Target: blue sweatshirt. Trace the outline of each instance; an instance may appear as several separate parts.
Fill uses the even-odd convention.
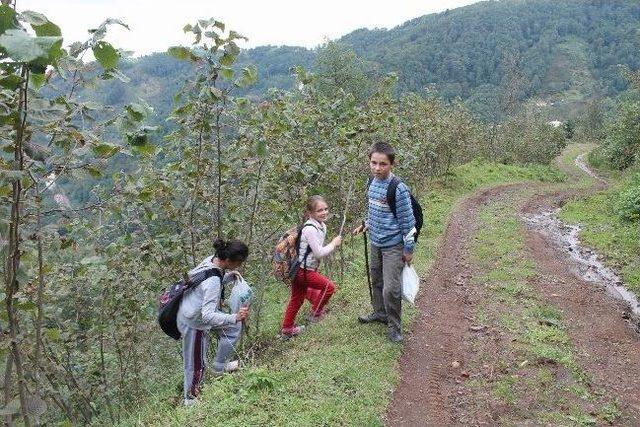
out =
[[[386,179],[381,180],[374,178],[368,190],[368,208],[367,223],[372,244],[382,248],[394,246],[404,241],[404,251],[412,253],[414,249],[415,243],[413,235],[408,236],[415,226],[415,219],[412,210],[408,187],[402,182],[398,184],[396,191],[396,202],[397,220],[392,212],[386,200],[388,186],[394,174],[390,174]]]

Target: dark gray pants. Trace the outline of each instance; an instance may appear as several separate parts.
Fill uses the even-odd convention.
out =
[[[239,339],[242,331],[242,322],[237,323],[222,326],[217,328],[213,328],[211,332],[188,327],[184,330],[183,335],[184,387],[184,395],[185,399],[189,399],[198,397],[204,378],[207,365],[207,350],[209,346],[210,338],[210,333],[218,333],[218,342],[213,369],[216,372],[223,373],[227,362],[232,358],[235,346]]]
[[[401,281],[404,262],[402,259],[403,251],[403,243],[383,249],[370,244],[371,255],[370,270],[372,283],[373,297],[372,303],[375,314],[387,318],[389,328],[401,331],[401,294],[402,288]]]

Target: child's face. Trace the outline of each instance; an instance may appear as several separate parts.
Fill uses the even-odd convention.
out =
[[[393,165],[386,154],[375,152],[371,154],[369,165],[370,165],[371,172],[376,178],[380,179],[384,179],[389,176]]]
[[[315,204],[313,211],[310,213],[310,217],[319,222],[325,222],[328,218],[329,212],[329,208],[326,202],[320,201]]]

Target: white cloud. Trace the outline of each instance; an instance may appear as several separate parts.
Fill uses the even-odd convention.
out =
[[[442,0],[438,1],[398,0],[391,2],[387,0],[353,1],[326,0],[319,2],[305,2],[286,0],[269,2],[256,0],[246,1],[183,0],[179,1],[155,0],[18,0],[18,10],[33,10],[41,12],[62,28],[65,44],[88,38],[87,29],[97,26],[108,17],[120,19],[130,25],[131,31],[113,28],[108,38],[118,47],[134,51],[139,54],[161,51],[172,45],[189,43],[181,29],[187,23],[195,23],[197,19],[211,17],[224,22],[228,27],[250,38],[247,47],[270,44],[277,45],[298,45],[313,47],[321,43],[327,38],[334,39],[360,28],[391,28],[415,17],[473,3],[478,0]]]

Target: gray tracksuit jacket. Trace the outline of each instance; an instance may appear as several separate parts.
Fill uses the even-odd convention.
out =
[[[220,310],[220,301],[222,290],[222,286],[220,280],[217,276],[212,276],[198,285],[188,290],[183,297],[177,316],[177,322],[178,328],[183,334],[186,327],[202,330],[206,330],[236,323],[237,319],[235,314],[229,314],[225,313]],[[205,259],[195,268],[187,273],[191,275],[205,269],[214,267],[212,261],[214,256],[210,256]],[[224,284],[231,282],[234,277],[228,274],[223,279]]]

